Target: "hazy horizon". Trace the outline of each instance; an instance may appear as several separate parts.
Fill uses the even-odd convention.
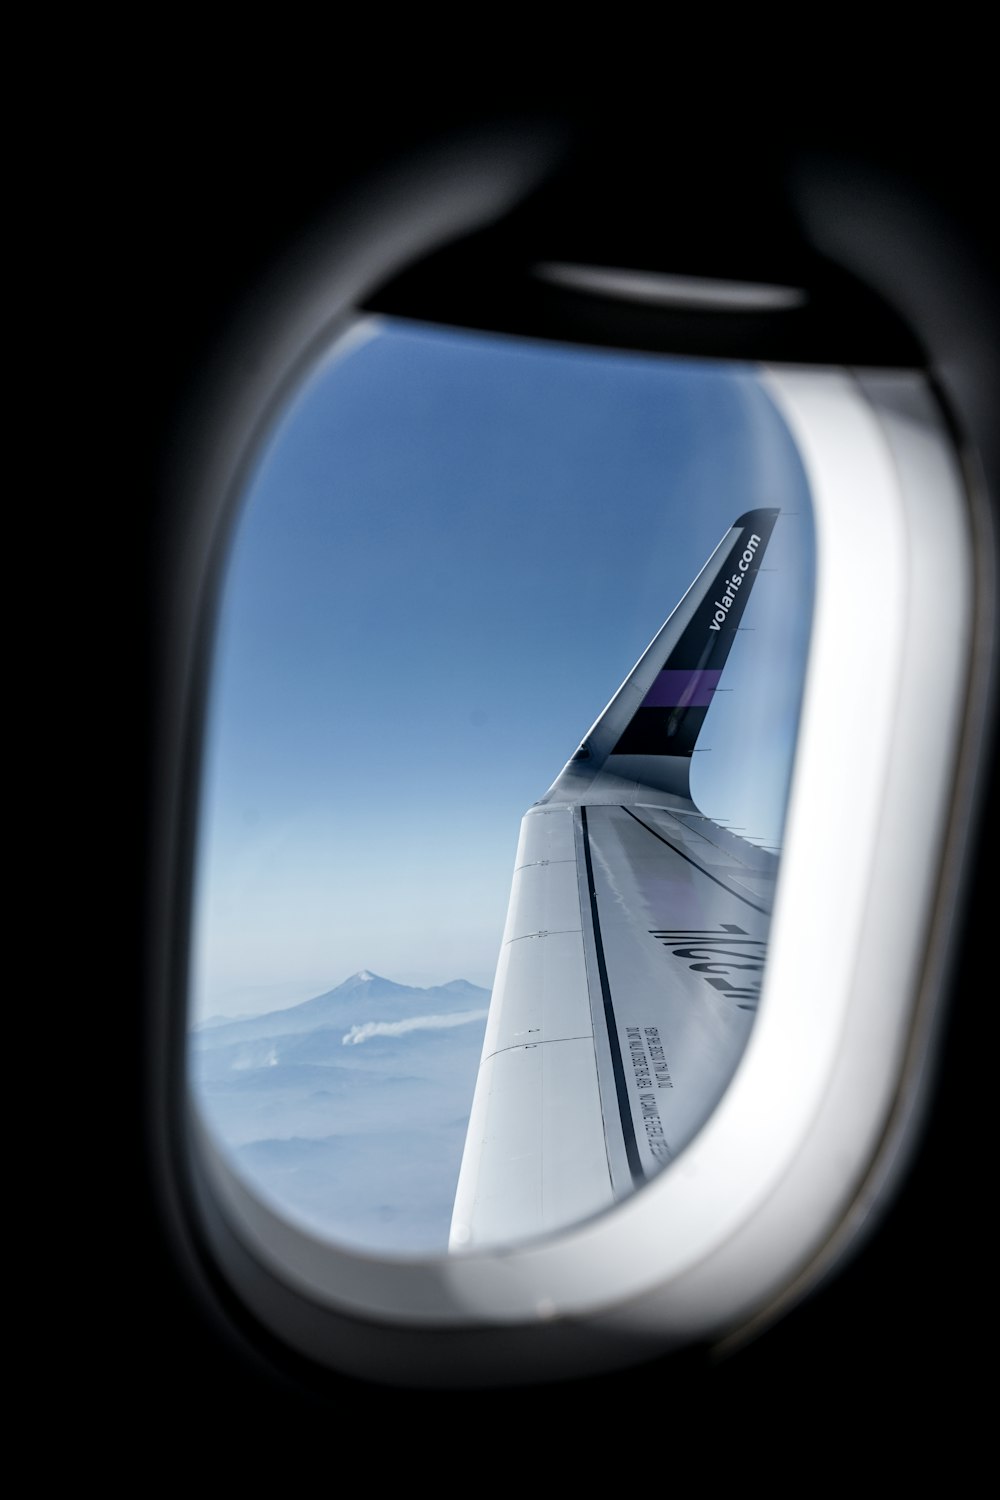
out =
[[[224,1023],[278,1013],[332,993],[355,979],[368,977],[383,980],[406,988],[431,990],[443,988],[450,984],[475,982],[462,975],[453,975],[446,979],[439,979],[426,985],[415,985],[404,977],[382,974],[368,966],[331,983],[325,983],[317,990],[287,998],[276,1004],[264,1002],[256,1007],[237,1012],[222,1011],[192,1020],[192,1030],[216,1022]],[[279,983],[260,987],[263,991],[284,994],[287,988]]]

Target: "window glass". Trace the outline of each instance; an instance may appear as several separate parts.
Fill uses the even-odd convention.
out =
[[[759,919],[737,981],[724,952],[698,953],[687,914],[665,912],[655,941],[714,995],[742,988],[746,1026],[752,1024],[791,769],[811,617],[814,537],[808,486],[794,443],[752,367],[592,351],[373,320],[359,325],[312,372],[282,414],[253,468],[226,569],[213,662],[204,764],[190,1012],[189,1076],[196,1109],[240,1176],[290,1219],[340,1243],[393,1256],[446,1252],[523,813],[542,797],[737,518],[763,507],[779,512],[722,675],[712,681],[690,771],[691,801],[731,838],[718,859],[741,858]],[[656,1037],[641,1060],[655,1083]]]

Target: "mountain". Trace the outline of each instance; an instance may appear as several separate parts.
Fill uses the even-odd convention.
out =
[[[453,980],[443,985],[425,988],[401,985],[365,969],[353,975],[334,988],[297,1005],[251,1017],[192,1029],[192,1041],[197,1051],[205,1046],[216,1047],[343,1026],[345,1033],[352,1026],[374,1021],[398,1021],[417,1015],[446,1014],[489,1006],[490,991],[462,979]]]
[[[482,1047],[490,991],[461,979],[426,988],[401,985],[364,969],[332,989],[293,1007],[190,1030],[189,1075],[193,1100],[202,1119],[233,1164],[278,1211],[337,1241],[387,1253],[432,1253],[446,1249],[450,1214]]]

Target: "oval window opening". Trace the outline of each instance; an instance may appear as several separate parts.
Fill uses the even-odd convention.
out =
[[[592,351],[372,319],[358,324],[312,372],[282,413],[252,470],[224,576],[207,711],[187,1060],[196,1113],[240,1179],[288,1221],[336,1244],[385,1256],[423,1256],[526,1241],[602,1212],[672,1163],[711,1115],[737,1068],[758,1012],[814,603],[814,520],[803,463],[756,368]]]

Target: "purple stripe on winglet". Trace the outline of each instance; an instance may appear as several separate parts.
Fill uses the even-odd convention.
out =
[[[721,677],[721,670],[661,670],[642,703],[641,707],[708,707],[712,700],[712,695]]]

